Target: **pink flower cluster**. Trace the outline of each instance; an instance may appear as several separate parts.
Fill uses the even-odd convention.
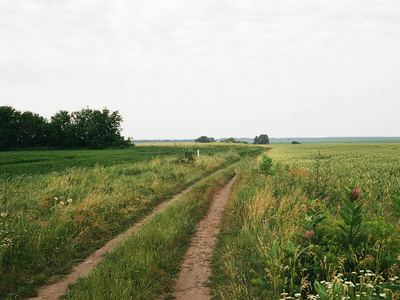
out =
[[[314,230],[307,230],[303,236],[305,238],[301,238],[301,243],[305,243],[307,240],[305,239],[311,239],[314,235]]]

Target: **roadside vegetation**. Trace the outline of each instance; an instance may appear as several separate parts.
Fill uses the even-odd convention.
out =
[[[212,175],[194,186],[188,194],[182,196],[148,222],[134,235],[122,243],[100,263],[96,267],[87,277],[78,279],[77,283],[70,288],[70,293],[64,298],[81,300],[88,299],[154,299],[161,294],[171,297],[170,293],[179,271],[179,265],[189,245],[190,239],[195,230],[196,225],[205,215],[213,197],[218,191],[232,179],[235,173],[235,166],[231,166]]]
[[[348,144],[331,144],[327,145],[277,145],[256,160],[242,161],[237,169],[237,180],[234,187],[232,200],[226,210],[224,224],[213,260],[213,275],[210,281],[215,299],[316,299],[400,299],[399,239],[400,229],[400,164],[398,158],[400,146],[396,144],[376,144],[372,145]]]
[[[159,156],[153,155],[151,159],[143,151],[145,158],[134,157],[132,162],[126,162],[130,153],[133,157],[135,152],[112,152],[114,156],[111,160],[107,160],[107,152],[96,152],[89,165],[104,156],[104,165],[80,166],[82,155],[89,155],[85,151],[68,152],[74,158],[54,160],[56,172],[35,172],[35,161],[24,165],[31,171],[21,175],[20,163],[6,164],[10,171],[7,175],[0,178],[0,299],[16,299],[34,295],[37,287],[46,283],[49,279],[56,280],[60,275],[68,273],[72,267],[117,234],[123,231],[145,216],[158,204],[208,175],[239,160],[241,155],[245,156],[252,152],[259,153],[259,148],[231,147],[218,147],[201,150],[202,155],[194,160],[195,153],[190,147],[159,147]],[[0,161],[6,161],[14,152],[2,152]],[[56,156],[60,153],[48,151],[48,157]],[[155,152],[155,147],[142,147]],[[20,159],[27,159],[29,155],[25,153]],[[70,162],[66,166],[61,163],[66,161]],[[33,157],[39,153],[30,152]]]

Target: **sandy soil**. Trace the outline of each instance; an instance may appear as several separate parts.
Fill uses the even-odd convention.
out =
[[[169,201],[164,202],[158,206],[153,210],[151,214],[120,235],[106,243],[102,248],[97,250],[90,256],[81,263],[75,267],[71,273],[65,278],[61,281],[44,287],[39,290],[38,297],[30,298],[30,300],[45,300],[57,300],[61,296],[67,293],[67,288],[69,284],[75,283],[78,277],[83,277],[87,275],[91,269],[95,267],[95,265],[101,261],[107,253],[113,251],[118,242],[122,241],[128,237],[133,233],[142,225],[153,217],[153,216],[182,195],[188,192],[191,189],[189,188],[174,197]]]
[[[218,234],[220,230],[221,221],[224,208],[230,196],[231,189],[235,178],[225,187],[224,187],[214,199],[208,214],[198,225],[197,232],[191,241],[191,245],[181,266],[181,270],[173,294],[178,300],[188,299],[195,300],[211,299],[209,288],[205,284],[211,274],[210,265],[210,261]]]

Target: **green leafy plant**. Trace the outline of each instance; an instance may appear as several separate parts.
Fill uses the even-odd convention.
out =
[[[302,226],[305,231],[304,235],[302,236],[301,237],[301,243],[308,243],[311,239],[311,238],[315,236],[316,232],[316,228],[318,225],[320,223],[326,218],[324,210],[322,210],[321,204],[315,200],[311,200],[310,203],[306,204],[306,212],[304,220],[301,221]]]
[[[193,152],[193,150],[189,148],[184,148],[182,151],[181,155],[178,159],[179,164],[180,163],[187,164],[192,164],[195,160]]]
[[[265,153],[262,157],[262,159],[260,165],[260,172],[266,175],[270,175],[272,172],[272,166],[273,166],[272,162],[272,158],[271,158],[266,154]]]
[[[348,245],[356,246],[359,240],[361,233],[360,228],[362,221],[363,213],[362,208],[366,201],[365,197],[369,194],[367,193],[361,195],[360,191],[353,180],[347,188],[345,185],[342,200],[342,211],[339,213],[342,219],[343,219],[344,225],[341,224],[339,225],[342,232],[344,238]]]

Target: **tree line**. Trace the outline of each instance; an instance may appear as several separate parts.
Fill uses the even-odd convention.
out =
[[[67,111],[63,110],[57,112],[48,120],[38,114],[29,111],[21,112],[9,106],[0,106],[0,150],[12,150],[47,147],[54,149],[78,149],[82,148],[95,149],[102,149],[112,147],[116,147],[129,145],[130,141],[121,136],[121,124],[123,119],[117,110],[113,112],[105,108],[101,111],[88,108],[77,111],[71,113]]]
[[[254,139],[253,145],[254,144],[269,144],[269,138],[267,134],[261,134],[260,136],[256,136]],[[210,143],[215,142],[215,139],[213,137],[201,136],[194,141],[197,143]],[[229,138],[220,140],[221,143],[246,143],[247,145],[247,142],[236,140],[232,137]]]

